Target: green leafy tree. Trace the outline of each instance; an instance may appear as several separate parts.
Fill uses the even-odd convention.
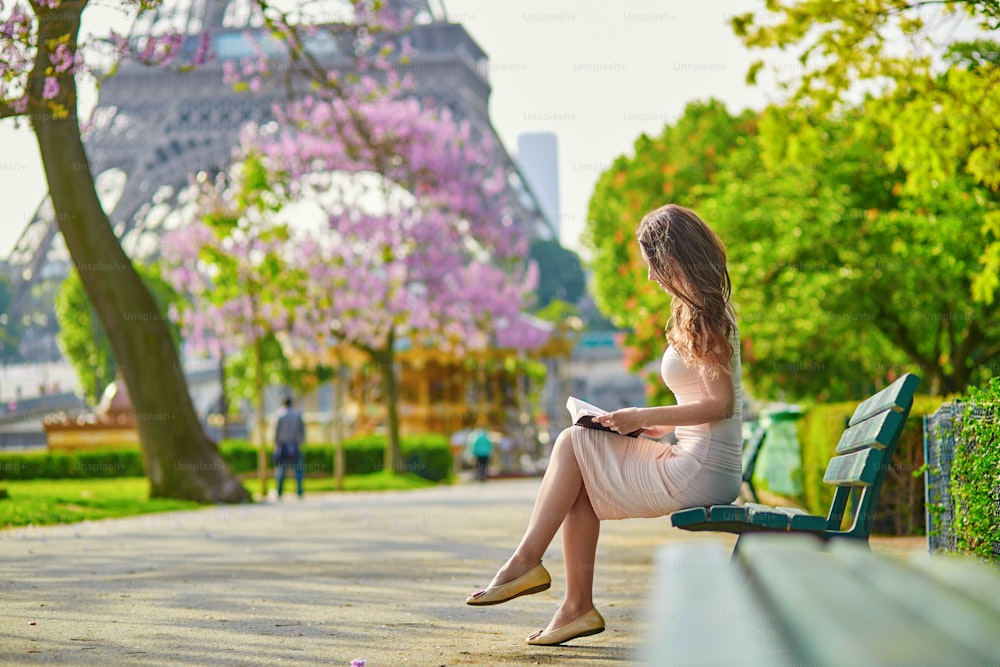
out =
[[[765,14],[750,13],[732,18],[733,29],[749,48],[796,50],[803,70],[781,82],[792,91],[792,104],[824,114],[841,112],[861,90],[875,91],[879,101],[866,107],[869,114],[863,121],[890,129],[890,145],[884,156],[890,166],[904,171],[903,190],[912,195],[932,193],[958,175],[970,175],[975,184],[995,194],[1000,188],[1000,70],[996,40],[956,41],[954,35],[965,32],[954,28],[963,23],[987,33],[1000,29],[1000,3],[993,0],[870,0],[864,3],[833,3],[816,0],[785,2],[770,0]],[[975,221],[980,242],[979,271],[974,280],[970,297],[991,304],[1000,286],[1000,211],[992,208]],[[765,64],[759,60],[750,67],[747,80],[754,82]],[[899,37],[908,48],[899,49]]]
[[[997,205],[994,196],[968,175],[958,174],[940,184],[931,196],[907,191],[905,170],[891,167],[886,156],[892,146],[892,127],[871,124],[867,104],[831,119],[793,109],[769,108],[752,121],[734,118],[719,108],[714,136],[725,138],[724,123],[741,134],[726,141],[712,170],[699,179],[683,176],[675,161],[690,159],[690,153],[670,147],[664,137],[682,146],[698,146],[699,132],[680,131],[686,120],[664,130],[661,140],[639,139],[634,158],[621,158],[600,179],[591,202],[590,238],[595,247],[596,292],[617,325],[630,328],[632,368],[644,366],[662,351],[666,296],[643,278],[646,272],[635,248],[633,229],[643,212],[660,204],[649,192],[683,192],[678,202],[694,207],[726,240],[740,326],[746,379],[756,397],[836,399],[859,395],[909,369],[921,374],[934,393],[958,391],[996,366],[1000,326],[992,308],[969,298],[979,267],[980,240],[970,220],[980,220]],[[691,105],[688,114],[706,110]]]
[[[85,398],[92,403],[97,403],[105,390],[123,370],[120,364],[116,362],[109,339],[90,301],[79,274],[76,270],[71,270],[55,297],[55,313],[60,328],[57,340],[62,352],[74,368],[84,389]],[[159,269],[156,265],[136,265],[136,270],[155,300],[161,312],[166,312],[172,306],[176,307],[181,301],[175,290],[161,277]],[[167,322],[176,351],[180,342],[180,331],[178,325]],[[137,327],[143,323],[137,321]]]
[[[733,155],[724,176],[705,188],[700,210],[730,242],[729,255],[751,385],[760,396],[844,398],[862,393],[908,370],[922,375],[933,393],[950,393],[987,374],[999,351],[1000,320],[989,306],[969,298],[978,271],[979,239],[969,220],[979,220],[996,205],[987,192],[967,176],[958,175],[940,184],[931,197],[909,194],[904,186],[905,172],[889,167],[890,127],[875,133],[863,107],[838,120],[803,119],[801,112],[770,109],[763,114],[757,139]]]
[[[530,246],[530,259],[538,265],[538,286],[536,290],[536,309],[543,309],[555,299],[575,304],[585,292],[586,281],[581,262],[577,254],[561,246],[556,240],[534,240]]]

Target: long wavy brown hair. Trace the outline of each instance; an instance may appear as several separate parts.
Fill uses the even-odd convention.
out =
[[[730,306],[731,284],[724,245],[714,231],[692,210],[675,204],[669,204],[646,213],[636,230],[637,238],[653,273],[672,295],[671,316],[666,328],[668,341],[688,365],[704,366],[712,378],[721,372],[729,373],[729,364],[734,351],[729,339],[736,326]]]

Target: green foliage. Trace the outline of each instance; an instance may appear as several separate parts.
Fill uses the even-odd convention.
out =
[[[262,365],[262,379],[259,386],[273,385],[291,387],[302,392],[316,383],[318,378],[327,378],[331,373],[326,369],[311,371],[293,368],[287,359],[284,350],[274,333],[267,333],[261,337]],[[231,406],[236,406],[234,398],[241,398],[252,402],[256,400],[257,368],[253,346],[241,348],[225,357],[226,392]]]
[[[882,488],[872,527],[875,533],[902,535],[922,535],[925,529],[923,479],[921,473],[923,464],[923,417],[936,411],[943,401],[942,397],[916,396]],[[799,500],[810,513],[826,516],[829,510],[835,488],[823,482],[823,476],[841,435],[858,404],[856,401],[811,405],[796,425],[802,456],[803,495]]]
[[[126,444],[112,449],[72,452],[41,452],[7,453],[0,454],[0,479],[9,480],[52,479],[82,479],[139,476],[145,475],[140,451]]]
[[[752,367],[748,383],[756,396],[834,400],[865,393],[888,376],[910,371],[922,375],[932,393],[949,393],[989,374],[988,366],[999,354],[1000,319],[994,309],[972,299],[982,241],[974,228],[997,209],[997,198],[961,175],[940,183],[934,195],[906,194],[906,173],[889,166],[887,128],[860,121],[883,103],[874,101],[840,118],[819,119],[802,111],[770,108],[761,116],[759,135],[726,164],[728,177],[706,188],[701,212],[730,243],[729,260],[744,342],[744,361]]]
[[[57,340],[62,351],[76,371],[87,399],[92,403],[98,402],[106,387],[114,381],[118,370],[107,335],[92,306],[77,271],[72,269],[60,288],[55,299],[55,313],[60,328]],[[180,304],[180,297],[162,277],[158,265],[135,265],[136,270],[155,300],[160,312],[167,312],[169,308]],[[168,320],[168,325],[175,347],[179,346],[181,336],[179,326]]]
[[[731,117],[720,104],[689,105],[684,117],[657,139],[639,138],[634,158],[621,157],[600,178],[591,201],[586,241],[593,249],[596,302],[617,326],[628,328],[627,353],[633,369],[644,367],[662,351],[668,298],[648,280],[632,234],[641,214],[680,193],[680,202],[695,209],[725,241],[741,333],[745,383],[755,398],[831,401],[865,394],[891,377],[907,371],[920,374],[932,394],[947,394],[989,377],[1000,363],[1000,317],[995,308],[973,299],[981,270],[982,228],[1000,209],[1000,197],[964,173],[942,174],[934,190],[911,192],[906,186],[909,171],[891,157],[893,128],[887,119],[877,120],[890,102],[878,98],[846,113],[824,117],[799,109],[770,107],[757,116]],[[712,156],[698,167],[695,155]]]
[[[575,305],[558,298],[554,298],[541,308],[534,313],[535,316],[547,322],[558,323],[565,321],[570,318],[578,315],[579,310]]]
[[[123,446],[119,448],[95,451],[6,453],[0,454],[0,480],[61,479],[79,479],[139,476],[144,474],[142,458],[139,449]],[[446,437],[438,434],[422,434],[403,437],[401,445],[403,459],[395,472],[410,472],[430,481],[442,481],[449,477],[453,464],[450,446]],[[384,436],[366,435],[346,439],[343,443],[346,469],[345,474],[360,475],[369,474],[383,470]],[[220,451],[230,470],[238,474],[256,473],[257,469],[258,448],[243,440],[228,440],[220,443]],[[333,444],[315,444],[304,447],[306,470],[312,473],[333,474],[334,448]]]
[[[440,481],[448,478],[453,464],[450,446],[446,437],[438,434],[422,434],[403,437],[401,441],[402,460],[397,467],[396,473],[409,472],[432,481]],[[378,472],[384,469],[385,435],[366,435],[344,439],[345,474],[362,475]],[[221,443],[220,449],[226,462],[235,473],[251,473],[257,470],[257,447],[245,441],[231,440]],[[333,474],[334,444],[310,444],[303,448],[307,472]]]
[[[950,491],[955,503],[953,526],[958,550],[995,561],[1000,559],[1000,460],[1000,378],[993,378],[986,387],[971,387],[967,393],[959,422],[951,471]]]
[[[1000,50],[995,41],[981,39],[970,42],[948,42],[969,31],[957,29],[954,24],[964,22],[985,30],[1000,28],[1000,10],[997,2],[869,0],[860,12],[855,3],[832,3],[813,0],[767,2],[767,14],[739,16],[730,21],[735,32],[749,48],[797,50],[802,68],[782,83],[795,91],[790,101],[801,108],[811,108],[826,116],[842,113],[849,99],[856,99],[860,86],[878,90],[879,101],[865,122],[889,128],[891,144],[886,154],[887,164],[904,171],[901,183],[905,193],[937,198],[939,187],[960,176],[966,176],[995,203],[1000,186]],[[1000,213],[994,205],[976,220],[967,220],[977,233],[979,272],[975,277],[972,295],[978,302],[991,303],[1000,285]],[[937,19],[926,20],[937,12],[952,22],[951,30],[942,30]],[[748,78],[755,79],[762,66],[760,62],[753,64]],[[902,35],[906,47],[899,49],[895,39]],[[944,66],[930,55],[943,54]]]
[[[577,303],[585,291],[586,281],[580,259],[576,253],[562,247],[557,240],[534,240],[530,246],[530,257],[538,266],[539,280],[536,292],[535,309],[542,309],[555,299],[561,300],[573,304]]]

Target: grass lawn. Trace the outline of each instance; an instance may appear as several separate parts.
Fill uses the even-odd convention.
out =
[[[148,481],[143,477],[126,478],[9,481],[0,484],[0,488],[5,488],[9,497],[0,500],[0,529],[20,526],[62,524],[149,513],[193,509],[204,506],[194,502],[168,499],[149,499],[148,494]],[[406,490],[430,486],[434,483],[409,473],[393,474],[381,471],[373,474],[347,476],[344,480],[345,491]],[[334,478],[306,478],[304,485],[305,494],[336,491]],[[259,492],[259,480],[249,479],[243,483],[251,493]],[[295,491],[295,479],[285,479],[286,493]],[[275,488],[273,477],[268,483],[268,488]]]
[[[165,499],[148,499],[148,481],[144,478],[118,478],[8,481],[4,483],[9,497],[0,501],[0,527],[5,528],[30,525],[44,525],[76,522],[156,512],[196,508],[200,505],[194,502]]]
[[[382,470],[377,472],[361,475],[348,475],[344,477],[344,491],[373,491],[408,490],[432,486],[436,484],[412,473],[393,473]],[[304,481],[304,494],[338,491],[334,477],[307,477]],[[253,494],[259,494],[260,488],[259,478],[247,478],[243,480],[245,488]],[[295,480],[293,474],[287,474],[284,483],[284,494],[295,494]],[[272,474],[268,479],[268,489],[276,489],[276,483]]]

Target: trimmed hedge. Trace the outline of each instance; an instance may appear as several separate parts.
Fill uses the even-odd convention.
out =
[[[450,475],[453,463],[449,442],[445,436],[437,434],[419,434],[402,437],[400,445],[403,460],[396,465],[396,472],[411,472],[432,481],[441,481]],[[367,474],[382,470],[384,466],[385,436],[377,435],[366,435],[344,439],[344,454],[346,474]],[[256,472],[258,451],[255,446],[243,440],[229,440],[222,443],[219,448],[233,472],[238,474]],[[311,444],[304,447],[306,473],[320,473],[333,474],[334,444]],[[270,466],[270,450],[267,460]]]
[[[923,535],[926,529],[924,502],[923,457],[923,417],[934,412],[945,399],[940,397],[916,396],[881,491],[872,527],[872,533],[894,535]],[[797,433],[802,453],[803,476],[803,495],[799,500],[810,513],[824,515],[828,513],[835,488],[823,482],[823,476],[842,432],[857,406],[857,401],[812,405],[798,423]]]
[[[39,478],[56,479],[79,478],[106,478],[130,476],[141,476],[145,475],[141,454],[137,449],[117,448],[97,451],[5,453],[0,455],[0,480],[22,480]]]
[[[145,474],[140,450],[136,449],[116,449],[103,451],[0,453],[0,480],[48,479],[140,476]],[[436,433],[402,437],[401,444],[403,460],[397,466],[397,472],[411,472],[434,482],[447,479],[451,472],[452,456],[447,438]],[[360,436],[344,440],[344,449],[346,474],[365,474],[383,470],[385,436]],[[220,450],[227,464],[235,474],[257,472],[258,448],[243,440],[228,440],[220,444]],[[310,473],[333,474],[334,446],[330,444],[316,444],[304,446],[306,470]],[[271,460],[269,447],[267,460],[270,468]]]
[[[993,377],[985,388],[968,388],[958,426],[949,487],[955,506],[952,526],[956,537],[956,548],[961,551],[994,561],[1000,561],[1000,465],[1000,377]]]

